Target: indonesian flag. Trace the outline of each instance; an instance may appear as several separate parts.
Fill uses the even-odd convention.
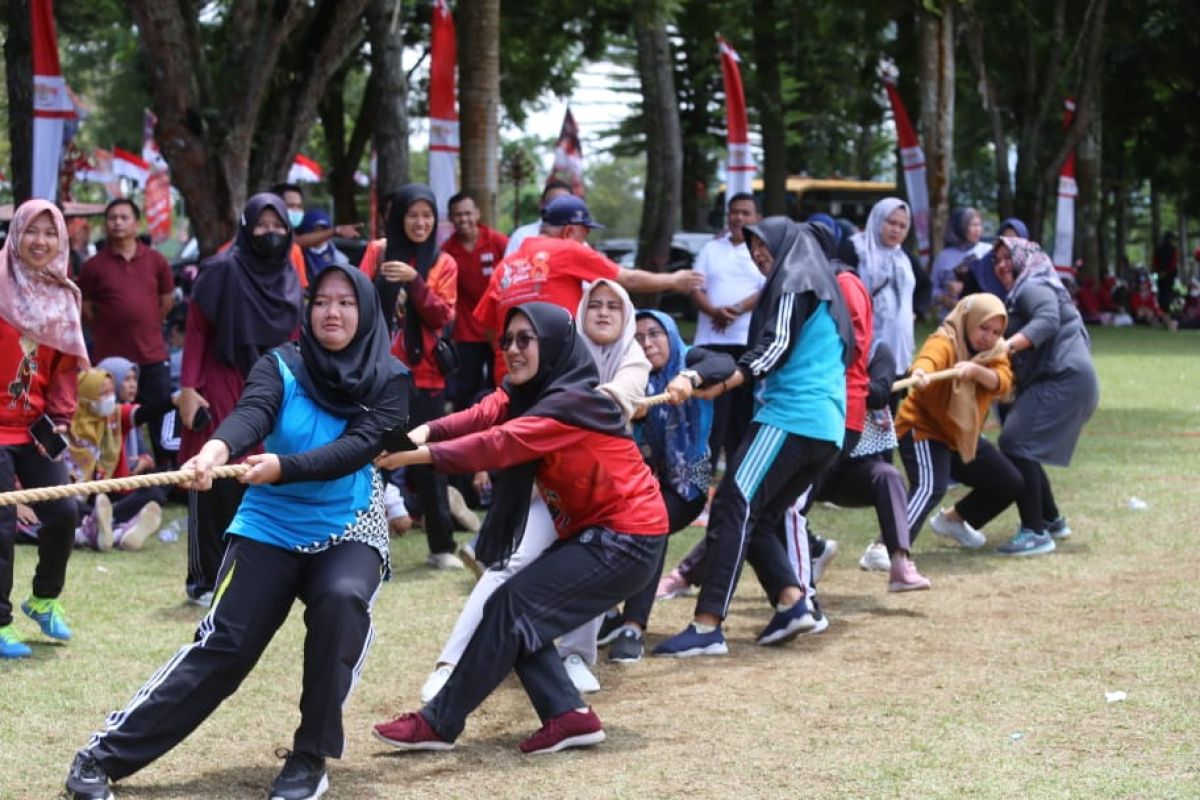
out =
[[[64,133],[64,121],[75,118],[75,108],[61,73],[51,0],[30,0],[34,90],[33,111],[32,196],[52,201],[56,200]]]
[[[457,191],[457,172],[460,140],[456,96],[456,78],[457,50],[455,26],[452,14],[445,0],[434,0],[431,42],[429,175],[431,187],[437,200],[439,224],[438,241],[444,241],[454,230],[448,219],[448,201]]]
[[[320,183],[323,179],[323,170],[317,162],[301,154],[296,154],[287,176],[287,183]]]
[[[569,107],[566,111],[554,152],[554,163],[548,180],[557,179],[572,186],[572,194],[582,198],[585,192],[583,181],[583,164],[582,149],[578,133],[578,128]]]
[[[123,149],[114,147],[112,153],[112,172],[115,177],[123,177],[144,186],[151,172],[150,164],[139,156]]]
[[[888,95],[896,125],[905,180],[906,193],[913,217],[912,223],[916,234],[921,265],[928,266],[930,253],[930,212],[926,177],[925,156],[904,105],[895,86],[899,74],[894,64],[888,63],[881,67],[880,73]]]
[[[1074,277],[1073,260],[1073,245],[1075,206],[1075,199],[1078,193],[1075,177],[1075,155],[1072,151],[1066,159],[1060,171],[1058,186],[1055,236],[1053,252],[1053,263],[1061,277]],[[1064,103],[1063,132],[1070,127],[1075,109],[1075,102],[1069,98]]]
[[[114,180],[113,169],[113,157],[111,152],[97,147],[87,160],[86,164],[76,171],[74,177],[76,181],[107,184]]]
[[[756,168],[750,149],[748,134],[748,118],[744,90],[739,68],[740,56],[723,37],[718,37],[718,42],[727,108],[727,144],[728,150],[726,190],[726,201],[738,194],[752,194]]]

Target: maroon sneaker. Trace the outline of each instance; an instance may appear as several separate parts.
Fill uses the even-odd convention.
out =
[[[590,707],[586,713],[572,710],[550,719],[531,737],[518,746],[525,754],[543,754],[556,752],[567,748],[588,746],[600,743],[606,738],[601,721]]]
[[[374,737],[400,750],[415,750],[444,751],[453,749],[455,745],[440,738],[420,713],[412,712],[399,715],[389,722],[377,724],[373,729]]]

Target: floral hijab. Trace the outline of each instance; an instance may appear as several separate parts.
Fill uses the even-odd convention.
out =
[[[1037,284],[1049,286],[1061,300],[1070,300],[1070,296],[1055,268],[1051,259],[1038,244],[1024,239],[1012,237],[1000,237],[995,242],[1004,244],[1009,250],[1013,267],[1014,282],[1006,297],[1010,307],[1012,302],[1026,285]]]
[[[660,480],[686,500],[692,500],[707,491],[711,477],[711,463],[708,442],[713,412],[711,402],[694,398],[680,406],[665,404],[651,407],[646,416],[635,428],[635,437],[639,443],[647,445],[651,451],[650,465]],[[660,394],[684,366],[687,348],[674,321],[669,315],[657,310],[638,310],[637,319],[652,319],[666,332],[669,342],[669,357],[663,368],[650,373],[647,390],[648,395]]]

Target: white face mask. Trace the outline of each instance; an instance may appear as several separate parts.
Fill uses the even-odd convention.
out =
[[[109,396],[103,397],[96,401],[91,401],[91,405],[96,414],[103,417],[107,417],[115,411],[116,405],[116,401],[115,396]]]

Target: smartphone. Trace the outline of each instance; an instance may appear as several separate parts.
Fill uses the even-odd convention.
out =
[[[68,446],[68,442],[65,436],[56,432],[54,423],[48,416],[43,415],[29,427],[29,432],[35,441],[39,443],[52,460],[58,460],[65,452]]]
[[[195,412],[190,429],[194,431],[198,431],[208,427],[211,423],[211,416],[208,408],[204,406],[199,406]]]
[[[417,446],[409,437],[403,426],[398,426],[385,433],[382,442],[384,450],[388,452],[407,452],[417,449]]]

